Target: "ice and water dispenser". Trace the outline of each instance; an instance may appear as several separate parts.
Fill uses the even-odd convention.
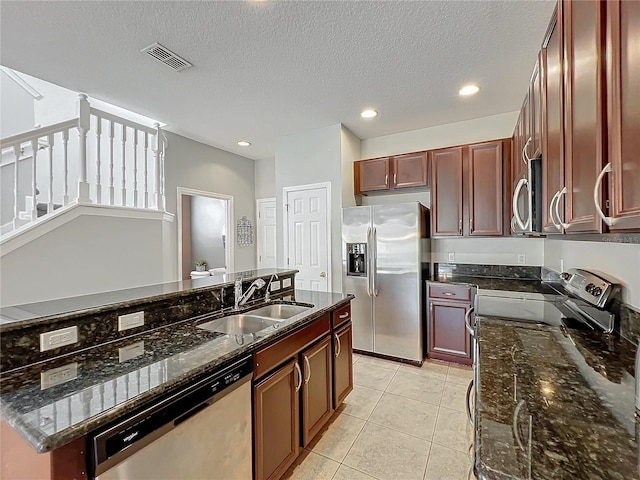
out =
[[[365,243],[347,243],[347,276],[367,276],[367,254],[366,250],[367,244]]]

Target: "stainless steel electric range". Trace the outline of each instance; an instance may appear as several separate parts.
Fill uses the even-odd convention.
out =
[[[526,295],[503,292],[480,291],[476,297],[474,334],[475,340],[474,381],[469,390],[476,405],[468,411],[474,427],[474,471],[479,479],[639,479],[639,457],[634,397],[635,383],[635,345],[620,336],[617,329],[615,313],[611,311],[620,286],[603,275],[577,269],[562,274],[560,283],[554,286],[558,294]]]

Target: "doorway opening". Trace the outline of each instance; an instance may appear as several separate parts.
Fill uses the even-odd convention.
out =
[[[234,243],[232,223],[233,213],[233,197],[221,194],[178,187],[178,248],[179,270],[182,280],[192,279],[192,274],[196,269],[196,262],[202,261],[206,262],[205,271],[209,271],[213,274],[221,274],[234,271],[233,252]]]

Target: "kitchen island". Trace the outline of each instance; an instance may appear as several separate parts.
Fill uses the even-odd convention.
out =
[[[293,290],[295,270],[267,270],[240,274],[247,286],[254,279],[273,280],[272,275],[278,275],[279,288],[271,293],[271,302],[308,306],[305,311],[250,335],[227,335],[203,329],[198,326],[237,311],[233,307],[234,276],[155,286],[151,290],[156,296],[126,299],[109,305],[89,306],[94,299],[67,299],[66,304],[81,305],[80,309],[38,316],[28,312],[43,311],[42,305],[13,307],[10,313],[27,312],[20,318],[5,319],[0,329],[3,338],[2,369],[0,388],[3,446],[22,442],[24,447],[18,456],[23,462],[30,449],[37,462],[37,453],[50,452],[52,466],[58,453],[63,451],[67,461],[85,469],[86,434],[156,401],[223,366],[266,347],[348,305],[352,296],[342,294]],[[44,352],[37,348],[37,333],[67,326],[74,321],[80,333],[75,344]],[[148,323],[141,327],[118,332],[117,316],[141,309],[150,313]],[[264,304],[265,287],[257,290],[242,311],[254,309]],[[11,460],[10,455],[3,455],[3,470]],[[53,468],[51,478],[61,478],[60,470]],[[107,294],[122,299],[121,294]]]

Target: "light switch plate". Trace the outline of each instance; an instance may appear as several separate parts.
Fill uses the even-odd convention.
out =
[[[281,284],[279,280],[278,281],[274,281],[272,282],[270,287],[270,291],[276,291],[280,289],[281,288]]]
[[[144,311],[140,311],[124,315],[118,316],[118,331],[126,330],[138,327],[144,325]]]
[[[78,330],[77,326],[74,326],[65,328],[47,332],[40,334],[40,352],[42,352],[61,347],[77,343],[78,339]]]
[[[62,384],[75,379],[78,377],[78,364],[75,362],[63,366],[41,372],[41,390],[45,390],[54,386]]]
[[[520,264],[525,264],[526,262],[526,254],[518,254],[517,257],[517,263]]]
[[[144,341],[140,341],[118,349],[119,363],[122,363],[132,359],[140,356],[144,354]]]
[[[287,288],[291,286],[291,280],[290,278],[286,278],[282,280],[282,286],[283,288]]]
[[[448,261],[451,262],[455,262],[455,253],[452,252],[448,254]]]

